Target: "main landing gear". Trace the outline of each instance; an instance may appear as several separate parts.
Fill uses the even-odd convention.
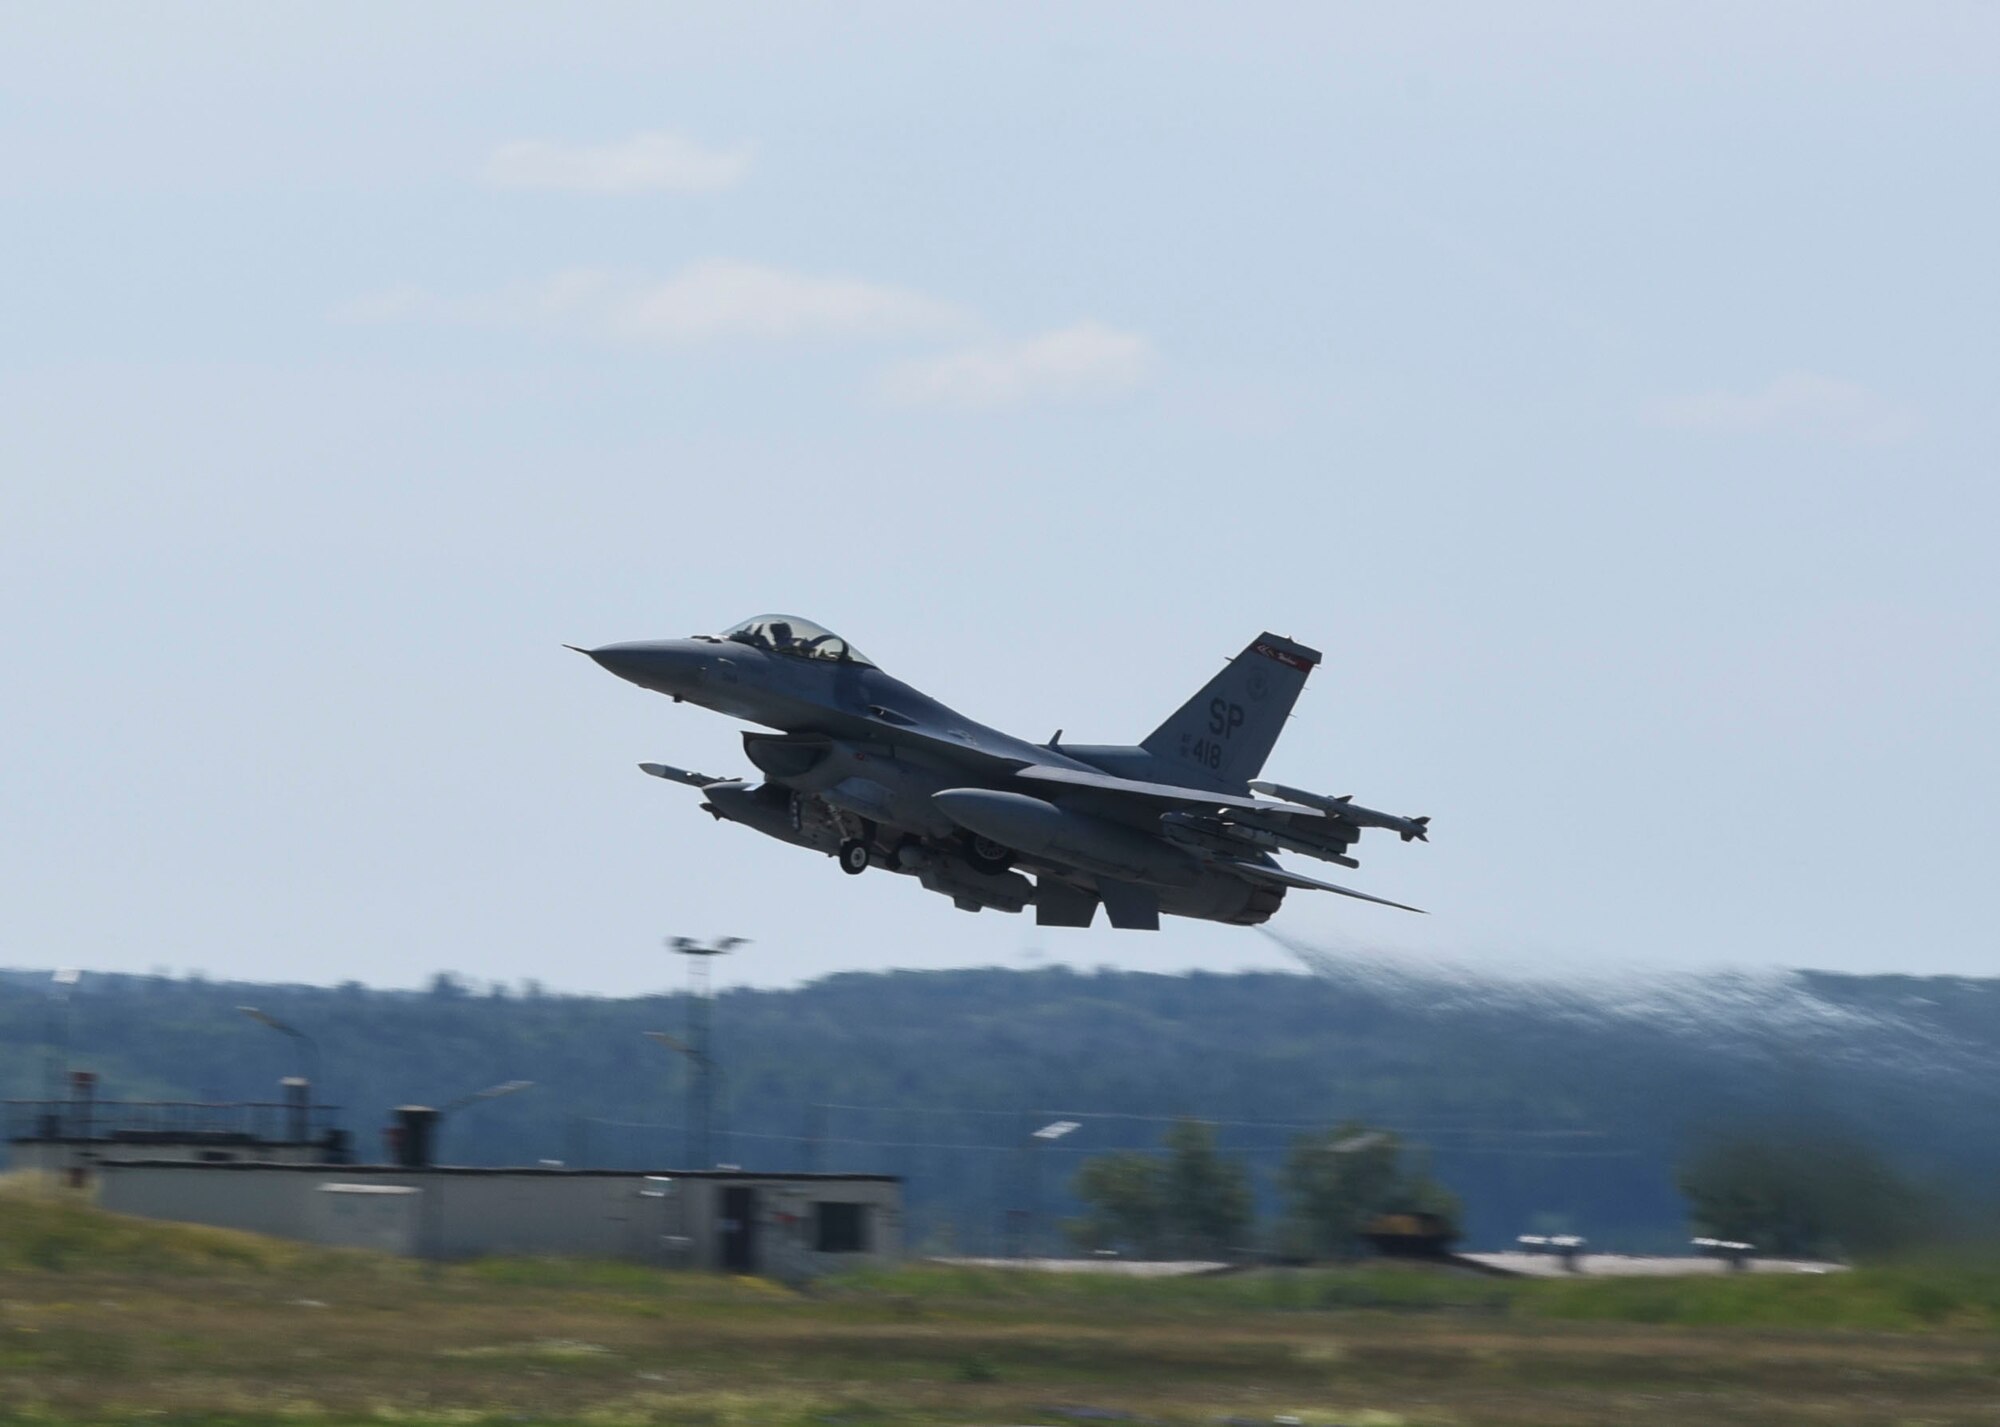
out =
[[[874,821],[835,809],[832,817],[841,836],[836,855],[842,870],[849,875],[859,875],[868,869],[878,829]]]
[[[966,861],[978,872],[990,875],[997,875],[1005,872],[1013,865],[1014,857],[1009,848],[985,838],[967,834],[962,841],[961,846]]]

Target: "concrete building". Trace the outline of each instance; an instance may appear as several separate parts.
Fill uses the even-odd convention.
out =
[[[77,1071],[68,1100],[6,1102],[9,1167],[53,1173],[75,1188],[95,1188],[103,1208],[136,1216],[243,1230],[335,1247],[355,1247],[439,1260],[498,1255],[578,1256],[805,1280],[835,1268],[898,1259],[902,1251],[901,1181],[893,1176],[751,1172],[737,1169],[643,1172],[558,1167],[483,1168],[436,1165],[431,1156],[443,1112],[423,1105],[399,1107],[385,1138],[396,1164],[352,1165],[346,1132],[334,1127],[332,1108],[314,1105],[305,1080],[285,1080],[283,1100],[269,1103],[110,1102],[97,1100],[95,1076]]]
[[[281,1100],[265,1102],[102,1101],[97,1098],[95,1074],[78,1070],[69,1076],[70,1098],[59,1100],[15,1100],[2,1102],[8,1169],[46,1172],[77,1188],[91,1185],[103,1160],[140,1157],[205,1163],[260,1162],[337,1165],[350,1159],[348,1135],[335,1124],[337,1109],[313,1103],[310,1086],[304,1079],[286,1079],[281,1086]]]
[[[755,1273],[786,1280],[805,1280],[834,1269],[896,1260],[902,1252],[901,1182],[895,1176],[748,1172],[732,1170],[648,1173],[583,1169],[221,1162],[133,1159],[100,1162],[100,1204],[117,1213],[252,1231],[329,1246],[354,1247],[443,1260],[495,1255],[548,1255],[615,1259],[652,1265]]]

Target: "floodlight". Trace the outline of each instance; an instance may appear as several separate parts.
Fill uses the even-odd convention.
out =
[[[470,1099],[474,1101],[492,1099],[518,1092],[532,1087],[536,1082],[528,1080],[510,1080],[475,1093]]]
[[[447,1114],[466,1107],[474,1103],[495,1099],[532,1087],[536,1082],[525,1080],[510,1080],[462,1096],[444,1105],[438,1113]]]
[[[1333,1153],[1353,1153],[1374,1147],[1387,1141],[1388,1136],[1380,1131],[1366,1131],[1330,1146]]]
[[[298,1042],[304,1054],[307,1072],[304,1078],[310,1086],[318,1087],[320,1080],[320,1055],[317,1042],[313,1037],[254,1006],[238,1005],[238,1012],[255,1021]]]
[[[749,944],[749,939],[733,936],[720,937],[709,943],[703,943],[694,938],[685,936],[673,936],[664,943],[675,952],[692,956],[711,956],[724,954],[739,946]]]

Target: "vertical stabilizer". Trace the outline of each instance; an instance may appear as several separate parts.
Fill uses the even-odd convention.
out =
[[[1311,671],[1321,660],[1319,652],[1267,632],[1260,636],[1139,745],[1153,756],[1155,776],[1178,785],[1242,792],[1250,779],[1257,777],[1274,746]]]

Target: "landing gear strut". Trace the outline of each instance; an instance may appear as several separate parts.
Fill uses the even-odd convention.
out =
[[[846,839],[840,843],[837,855],[842,870],[849,875],[858,875],[867,870],[870,860],[869,850],[866,843],[857,839]]]

